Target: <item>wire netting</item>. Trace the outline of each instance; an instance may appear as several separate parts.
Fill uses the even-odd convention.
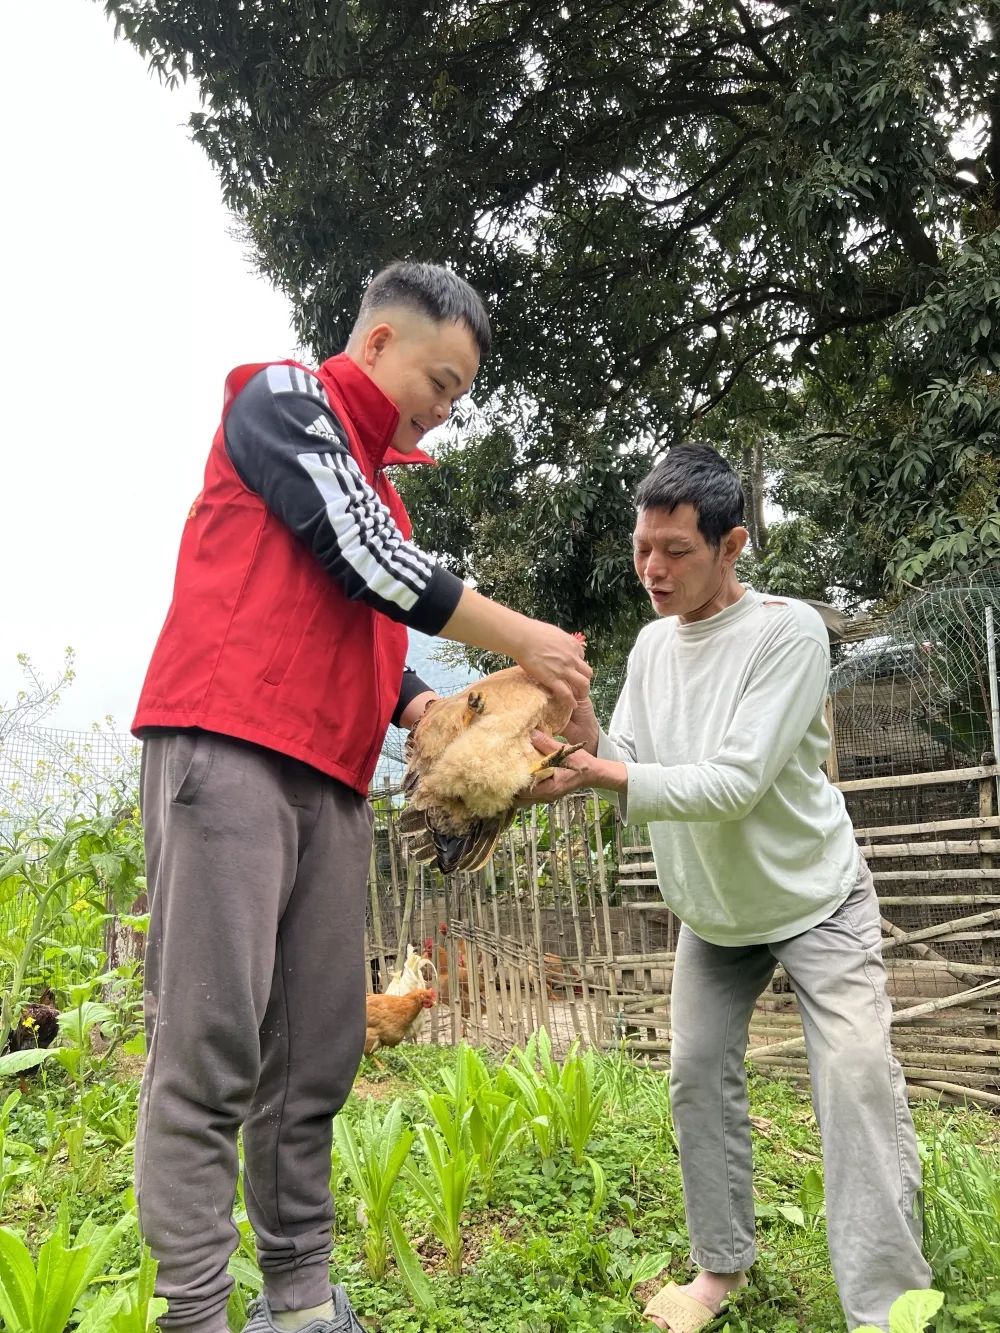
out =
[[[0,835],[28,820],[43,816],[55,821],[74,811],[92,812],[109,805],[134,802],[138,788],[140,746],[130,735],[105,730],[75,731],[36,726],[5,728],[0,724]]]
[[[984,754],[994,752],[987,609],[992,608],[996,632],[1000,632],[1000,569],[979,574],[972,580],[942,582],[910,596],[893,613],[873,623],[872,636],[842,649],[842,659],[832,672],[831,693],[839,778],[845,780],[962,768],[981,764]]]

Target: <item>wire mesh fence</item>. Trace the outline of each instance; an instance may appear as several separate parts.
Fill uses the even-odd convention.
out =
[[[953,769],[979,764],[986,753],[996,753],[997,737],[995,642],[1000,625],[1000,568],[977,575],[974,581],[945,581],[908,597],[893,613],[872,623],[870,636],[845,648],[830,677],[837,774],[842,780]],[[926,794],[922,799],[925,814],[931,797]]]
[[[73,811],[93,812],[110,804],[134,803],[138,788],[140,745],[129,735],[105,730],[75,731],[36,726],[0,728],[0,835],[30,819],[60,820]]]

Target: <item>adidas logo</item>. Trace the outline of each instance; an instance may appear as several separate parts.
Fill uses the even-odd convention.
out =
[[[339,442],[339,436],[334,427],[328,418],[323,416],[318,416],[311,425],[306,428],[307,434],[325,439],[335,440]]]

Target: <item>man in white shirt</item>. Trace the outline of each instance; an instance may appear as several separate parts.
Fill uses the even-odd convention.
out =
[[[565,739],[585,745],[532,794],[545,801],[587,786],[616,792],[625,822],[648,825],[661,893],[682,921],[672,987],[671,1097],[681,1163],[692,1258],[700,1271],[688,1286],[667,1285],[647,1306],[646,1314],[659,1329],[693,1333],[716,1318],[729,1294],[745,1285],[755,1253],[751,1150],[745,1067],[749,1020],[777,965],[785,967],[802,1012],[816,1112],[823,1138],[829,1241],[834,1272],[849,1330],[867,1322],[887,1331],[889,1306],[904,1290],[928,1287],[931,1275],[920,1251],[920,1166],[901,1068],[891,1052],[879,905],[840,793],[821,770],[830,742],[823,711],[829,676],[829,641],[820,615],[803,602],[761,594],[739,582],[733,568],[748,538],[740,480],[721,456],[708,446],[679,445],[645,479],[638,490],[633,562],[658,618],[639,633],[609,731],[601,730],[589,700],[576,709]],[[538,733],[539,749],[556,743]]]

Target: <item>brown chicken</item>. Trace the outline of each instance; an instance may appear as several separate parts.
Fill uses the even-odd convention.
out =
[[[442,872],[478,869],[488,861],[498,840],[513,819],[518,798],[581,746],[569,745],[546,757],[533,748],[530,738],[536,728],[557,736],[569,722],[570,710],[532,680],[518,666],[487,676],[455,695],[431,702],[410,734],[406,746],[407,769],[402,787],[409,804],[401,819],[400,829],[409,839],[409,853],[420,861],[435,861]]]
[[[436,1002],[436,994],[433,988],[418,988],[405,995],[371,994],[366,997],[367,1013],[364,1053],[369,1056],[382,1047],[394,1047],[405,1041],[415,1021],[422,1010],[432,1008]]]

